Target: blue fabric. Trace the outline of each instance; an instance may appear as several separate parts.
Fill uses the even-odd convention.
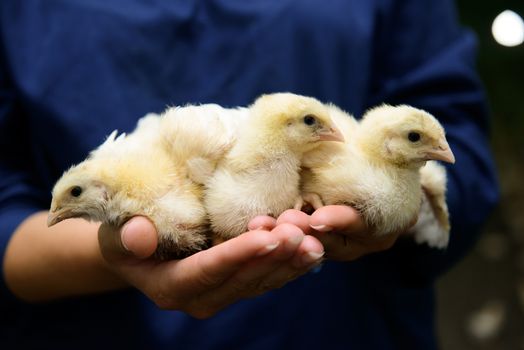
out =
[[[226,106],[247,105],[260,93],[289,91],[330,101],[358,116],[375,103],[407,103],[434,113],[444,124],[458,163],[450,168],[449,199],[453,228],[450,246],[444,253],[420,246],[407,239],[400,240],[391,250],[348,263],[327,262],[319,272],[311,274],[258,298],[240,302],[208,320],[196,320],[180,312],[161,311],[137,291],[125,291],[30,306],[13,298],[0,278],[0,345],[2,349],[44,348],[63,349],[102,348],[279,349],[338,348],[365,349],[435,349],[433,283],[436,277],[458,260],[475,241],[480,227],[498,195],[493,165],[486,141],[488,123],[484,97],[474,70],[475,38],[458,26],[451,1],[411,0],[327,1],[317,0],[211,0],[205,1],[1,0],[0,11],[0,258],[13,231],[28,214],[49,207],[51,186],[67,167],[80,161],[114,129],[130,132],[139,118],[148,112],[160,112],[168,105],[215,102]]]

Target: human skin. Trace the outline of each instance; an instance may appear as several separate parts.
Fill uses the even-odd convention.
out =
[[[253,219],[251,223],[252,227],[259,226],[264,226],[270,229],[284,223],[292,224],[298,227],[307,235],[311,235],[317,238],[324,246],[326,258],[341,261],[350,261],[355,260],[365,255],[386,250],[392,247],[400,235],[401,235],[416,223],[416,216],[413,220],[406,228],[398,232],[393,232],[386,235],[377,236],[373,234],[362,219],[357,210],[349,206],[339,205],[329,205],[318,209],[309,215],[301,211],[291,209],[286,211],[279,216],[277,220],[266,216],[260,216]]]

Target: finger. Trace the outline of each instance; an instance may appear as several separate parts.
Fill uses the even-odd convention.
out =
[[[256,216],[255,218],[251,219],[249,223],[248,224],[248,230],[252,231],[253,230],[259,230],[261,229],[270,231],[271,230],[276,226],[276,220],[272,217],[268,216],[264,216],[260,215],[262,216]]]
[[[276,286],[280,286],[280,280],[278,285],[273,286],[264,282],[267,276],[278,270],[280,266],[285,264],[289,265],[291,260],[296,253],[304,238],[302,231],[296,227],[288,224],[284,224],[276,227],[271,233],[283,243],[273,252],[264,256],[246,263],[219,287],[204,294],[197,300],[193,300],[193,307],[198,307],[194,304],[206,305],[207,309],[217,310],[242,298],[258,295]],[[294,273],[293,278],[298,274]]]
[[[151,256],[156,250],[158,243],[158,235],[155,227],[147,218],[140,216],[131,218],[122,228],[121,233],[121,241],[122,245],[127,251],[132,253],[136,258],[143,259]]]
[[[278,238],[269,231],[259,230],[253,230],[208,249],[197,253],[181,261],[172,272],[173,277],[177,280],[177,283],[181,283],[177,288],[185,285],[192,289],[199,288],[203,291],[218,286],[247,263],[254,258],[266,255],[277,249],[281,242]]]
[[[362,233],[368,230],[365,223],[357,211],[353,207],[342,205],[329,205],[318,209],[311,215],[310,222],[310,226],[314,229],[321,232],[336,231],[340,231],[350,233]]]
[[[134,257],[141,259],[148,257],[153,254],[156,248],[158,240],[156,230],[153,224],[147,218],[138,216],[131,219],[121,228],[112,225],[104,224],[101,225],[98,232],[99,245],[103,256],[109,261],[117,261]]]
[[[276,223],[278,225],[285,223],[288,223],[296,226],[300,228],[305,234],[309,234],[312,230],[309,224],[310,222],[310,216],[307,214],[301,211],[293,209],[289,209],[284,212],[277,218]]]
[[[265,276],[269,273],[273,273],[281,264],[288,264],[290,260],[294,257],[303,241],[305,237],[302,231],[293,225],[283,224],[276,227],[271,233],[283,243],[273,252],[259,259],[251,260],[249,268],[244,268],[240,270],[234,275],[233,279],[227,282],[233,290],[245,291],[247,295],[253,292],[255,288],[251,288],[252,284],[256,286],[260,278]],[[216,295],[218,293],[212,292]]]
[[[321,242],[315,237],[310,235],[306,235],[303,240],[292,260],[292,266],[299,269],[307,268],[308,270],[313,265],[315,265],[321,262],[325,253],[325,249]]]
[[[391,234],[380,236],[375,236],[369,233],[360,235],[354,234],[353,235],[341,234],[333,232],[331,233],[317,233],[316,236],[321,242],[325,248],[327,258],[340,261],[351,261],[361,257],[361,256],[389,249],[393,246],[399,235]]]
[[[324,252],[324,248],[320,242],[313,236],[305,236],[303,241],[297,250],[295,254],[291,259],[280,264],[278,268],[262,277],[257,283],[259,287],[258,290],[260,294],[273,289],[277,289],[282,287],[289,282],[297,278],[306,273],[314,267],[320,264],[323,260]],[[258,294],[253,294],[253,296]]]
[[[365,245],[358,241],[353,241],[346,235],[334,233],[314,233],[315,237],[321,242],[325,250],[325,257],[332,260],[343,261],[352,261],[357,259],[366,253],[367,249]]]

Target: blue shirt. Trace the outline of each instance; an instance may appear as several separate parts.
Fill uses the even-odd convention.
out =
[[[462,256],[473,243],[483,220],[498,197],[493,165],[486,141],[487,119],[484,96],[474,69],[475,37],[458,26],[451,1],[411,0],[328,1],[318,0],[210,0],[206,1],[2,0],[0,8],[0,259],[13,231],[27,215],[49,208],[51,187],[66,168],[82,159],[113,130],[131,131],[139,118],[148,112],[159,112],[169,105],[212,102],[228,106],[246,105],[263,92],[289,91],[332,102],[359,117],[368,107],[384,102],[395,104],[405,103],[428,110],[442,122],[457,161],[449,170],[449,204],[453,227],[449,248],[443,252],[414,244],[410,239],[400,239],[390,251],[370,255],[353,262],[328,262],[320,269],[265,295],[238,303],[207,320],[196,320],[181,312],[162,311],[138,291],[130,290],[33,305],[16,300],[0,278],[0,348],[46,348],[59,349],[104,348],[277,349],[340,348],[363,349],[435,349],[433,280]]]

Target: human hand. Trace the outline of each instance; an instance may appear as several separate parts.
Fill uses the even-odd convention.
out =
[[[288,223],[298,226],[307,235],[311,235],[317,238],[324,246],[327,258],[343,261],[350,261],[371,253],[386,250],[392,247],[396,240],[405,231],[395,232],[381,236],[374,236],[357,211],[352,207],[341,205],[328,205],[320,208],[310,215],[300,211],[291,209],[281,214],[274,224],[278,225]],[[412,224],[416,223],[416,217],[415,219]]]
[[[229,305],[243,298],[252,297],[282,286],[288,282],[305,273],[319,262],[323,254],[323,248],[319,241],[311,236],[306,236],[298,227],[288,224],[278,225],[270,229],[255,229],[218,245],[180,260],[160,261],[149,258],[156,248],[157,242],[157,234],[153,224],[144,217],[133,217],[121,229],[108,225],[102,225],[99,230],[99,241],[101,252],[113,270],[132,285],[143,292],[162,309],[174,309],[183,311],[197,318],[207,318]]]

